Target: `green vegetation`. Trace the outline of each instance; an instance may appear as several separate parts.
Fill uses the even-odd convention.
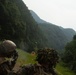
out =
[[[65,48],[65,52],[63,58],[62,59],[65,64],[72,70],[75,72],[76,72],[76,35],[74,36],[72,41],[68,43],[67,44]]]
[[[0,39],[7,39],[20,40],[24,37],[23,34],[24,36],[25,25],[23,23],[22,19],[20,19],[20,13],[18,9],[18,8],[14,2],[13,4],[11,0],[3,0],[5,1],[0,1],[0,10],[1,8],[0,13],[0,29],[1,27],[0,32]]]
[[[47,46],[47,41],[43,41],[43,40],[47,40],[46,39],[42,33],[42,32],[38,26],[38,25],[33,18],[28,8],[24,3],[22,0],[0,0],[0,41],[5,39],[9,39],[14,41],[17,45],[18,47],[23,49],[29,52],[30,52],[37,46],[39,48],[41,48]]]
[[[30,54],[22,50],[18,49],[17,49],[19,56],[17,62],[18,63],[21,65],[30,64],[31,63],[35,63],[35,55]]]
[[[75,73],[70,70],[68,69],[70,68],[65,67],[59,63],[56,68],[57,71],[59,75],[76,75]]]

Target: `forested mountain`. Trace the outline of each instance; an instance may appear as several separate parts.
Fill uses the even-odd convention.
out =
[[[57,49],[63,49],[65,46],[67,42],[71,41],[73,37],[76,33],[73,29],[68,29],[70,28],[65,29],[56,25],[55,25],[51,23],[46,22],[39,18],[36,13],[30,10],[30,12],[35,20],[38,24],[40,28],[43,32],[45,36],[48,40],[49,42],[49,46]]]
[[[66,29],[62,28],[61,29],[67,37],[68,37],[69,41],[73,39],[74,34],[76,34],[76,33],[73,29],[69,28],[64,28]]]
[[[44,23],[46,24],[40,24],[39,23],[40,27],[44,33],[47,38],[49,42],[49,45],[53,47],[54,48],[59,49],[63,49],[66,44],[68,41],[68,39],[58,26],[56,26],[48,24]]]
[[[31,13],[36,22],[41,23],[45,23],[47,22],[43,20],[38,16],[37,15],[37,14],[33,12],[35,11],[30,10]]]
[[[33,18],[30,13],[27,7],[22,0],[0,0],[0,40],[9,39],[13,40],[17,45],[19,47],[25,50],[30,52],[31,51],[36,47],[44,47],[46,45],[47,47],[47,45],[46,41],[43,41],[43,39],[46,40],[44,37],[44,35],[42,35],[42,31],[39,29],[38,25]]]
[[[71,42],[67,43],[67,45],[65,47],[65,51],[62,57],[62,60],[66,65],[68,67],[73,71],[76,73],[76,36],[75,34]]]
[[[0,41],[5,40],[3,39],[8,39],[12,40],[16,43],[18,47],[23,49],[29,52],[30,52],[35,49],[45,47],[52,47],[58,49],[63,49],[66,43],[66,42],[70,41],[67,39],[70,38],[66,36],[64,31],[62,29],[55,25],[49,23],[45,21],[40,19],[37,15],[35,17],[39,19],[37,20],[35,19],[34,21],[34,16],[33,18],[28,8],[25,3],[21,0],[0,0]],[[36,22],[37,21],[39,22]]]

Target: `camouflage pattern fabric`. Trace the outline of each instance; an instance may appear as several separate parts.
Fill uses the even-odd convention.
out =
[[[53,49],[48,48],[46,49],[42,49],[38,50],[37,54],[36,61],[38,61],[38,63],[43,64],[48,64],[49,62],[50,67],[53,66],[51,67],[55,67],[57,62],[58,62],[59,58],[57,51]]]
[[[18,52],[17,54],[16,50],[14,50],[11,56],[11,58],[14,60],[9,61],[11,60],[3,60],[5,61],[1,60],[3,61],[0,65],[0,75],[9,75],[7,74],[12,75],[15,73],[8,74],[12,71],[12,70],[15,64],[18,57]]]
[[[36,64],[32,65],[29,65],[21,67],[19,71],[18,70],[17,75],[57,75],[57,73],[55,73],[53,69],[51,69],[51,72],[45,72],[42,66],[40,66]],[[52,72],[53,70],[53,73],[50,73]]]

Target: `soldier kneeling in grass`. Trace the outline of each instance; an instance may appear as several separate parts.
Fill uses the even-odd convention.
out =
[[[21,68],[17,73],[17,75],[59,75],[54,71],[56,70],[54,70],[58,61],[59,57],[58,58],[58,53],[53,49],[48,49],[50,48],[46,49],[42,49],[38,50],[36,60],[38,63],[34,64],[21,67]]]

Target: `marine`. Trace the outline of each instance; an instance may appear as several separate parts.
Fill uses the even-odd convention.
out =
[[[59,57],[57,52],[56,51],[56,50],[48,48],[47,49],[43,48],[45,49],[40,49],[37,51],[37,55],[36,59],[37,63],[33,64],[25,65],[27,66],[22,66],[18,72],[17,71],[17,75],[58,75],[56,71],[55,70],[56,64],[58,63]]]
[[[13,41],[9,40],[4,40],[0,45],[0,75],[9,75],[9,72],[10,74],[12,70],[15,65],[16,61],[18,57],[18,54],[16,50],[16,45]]]

